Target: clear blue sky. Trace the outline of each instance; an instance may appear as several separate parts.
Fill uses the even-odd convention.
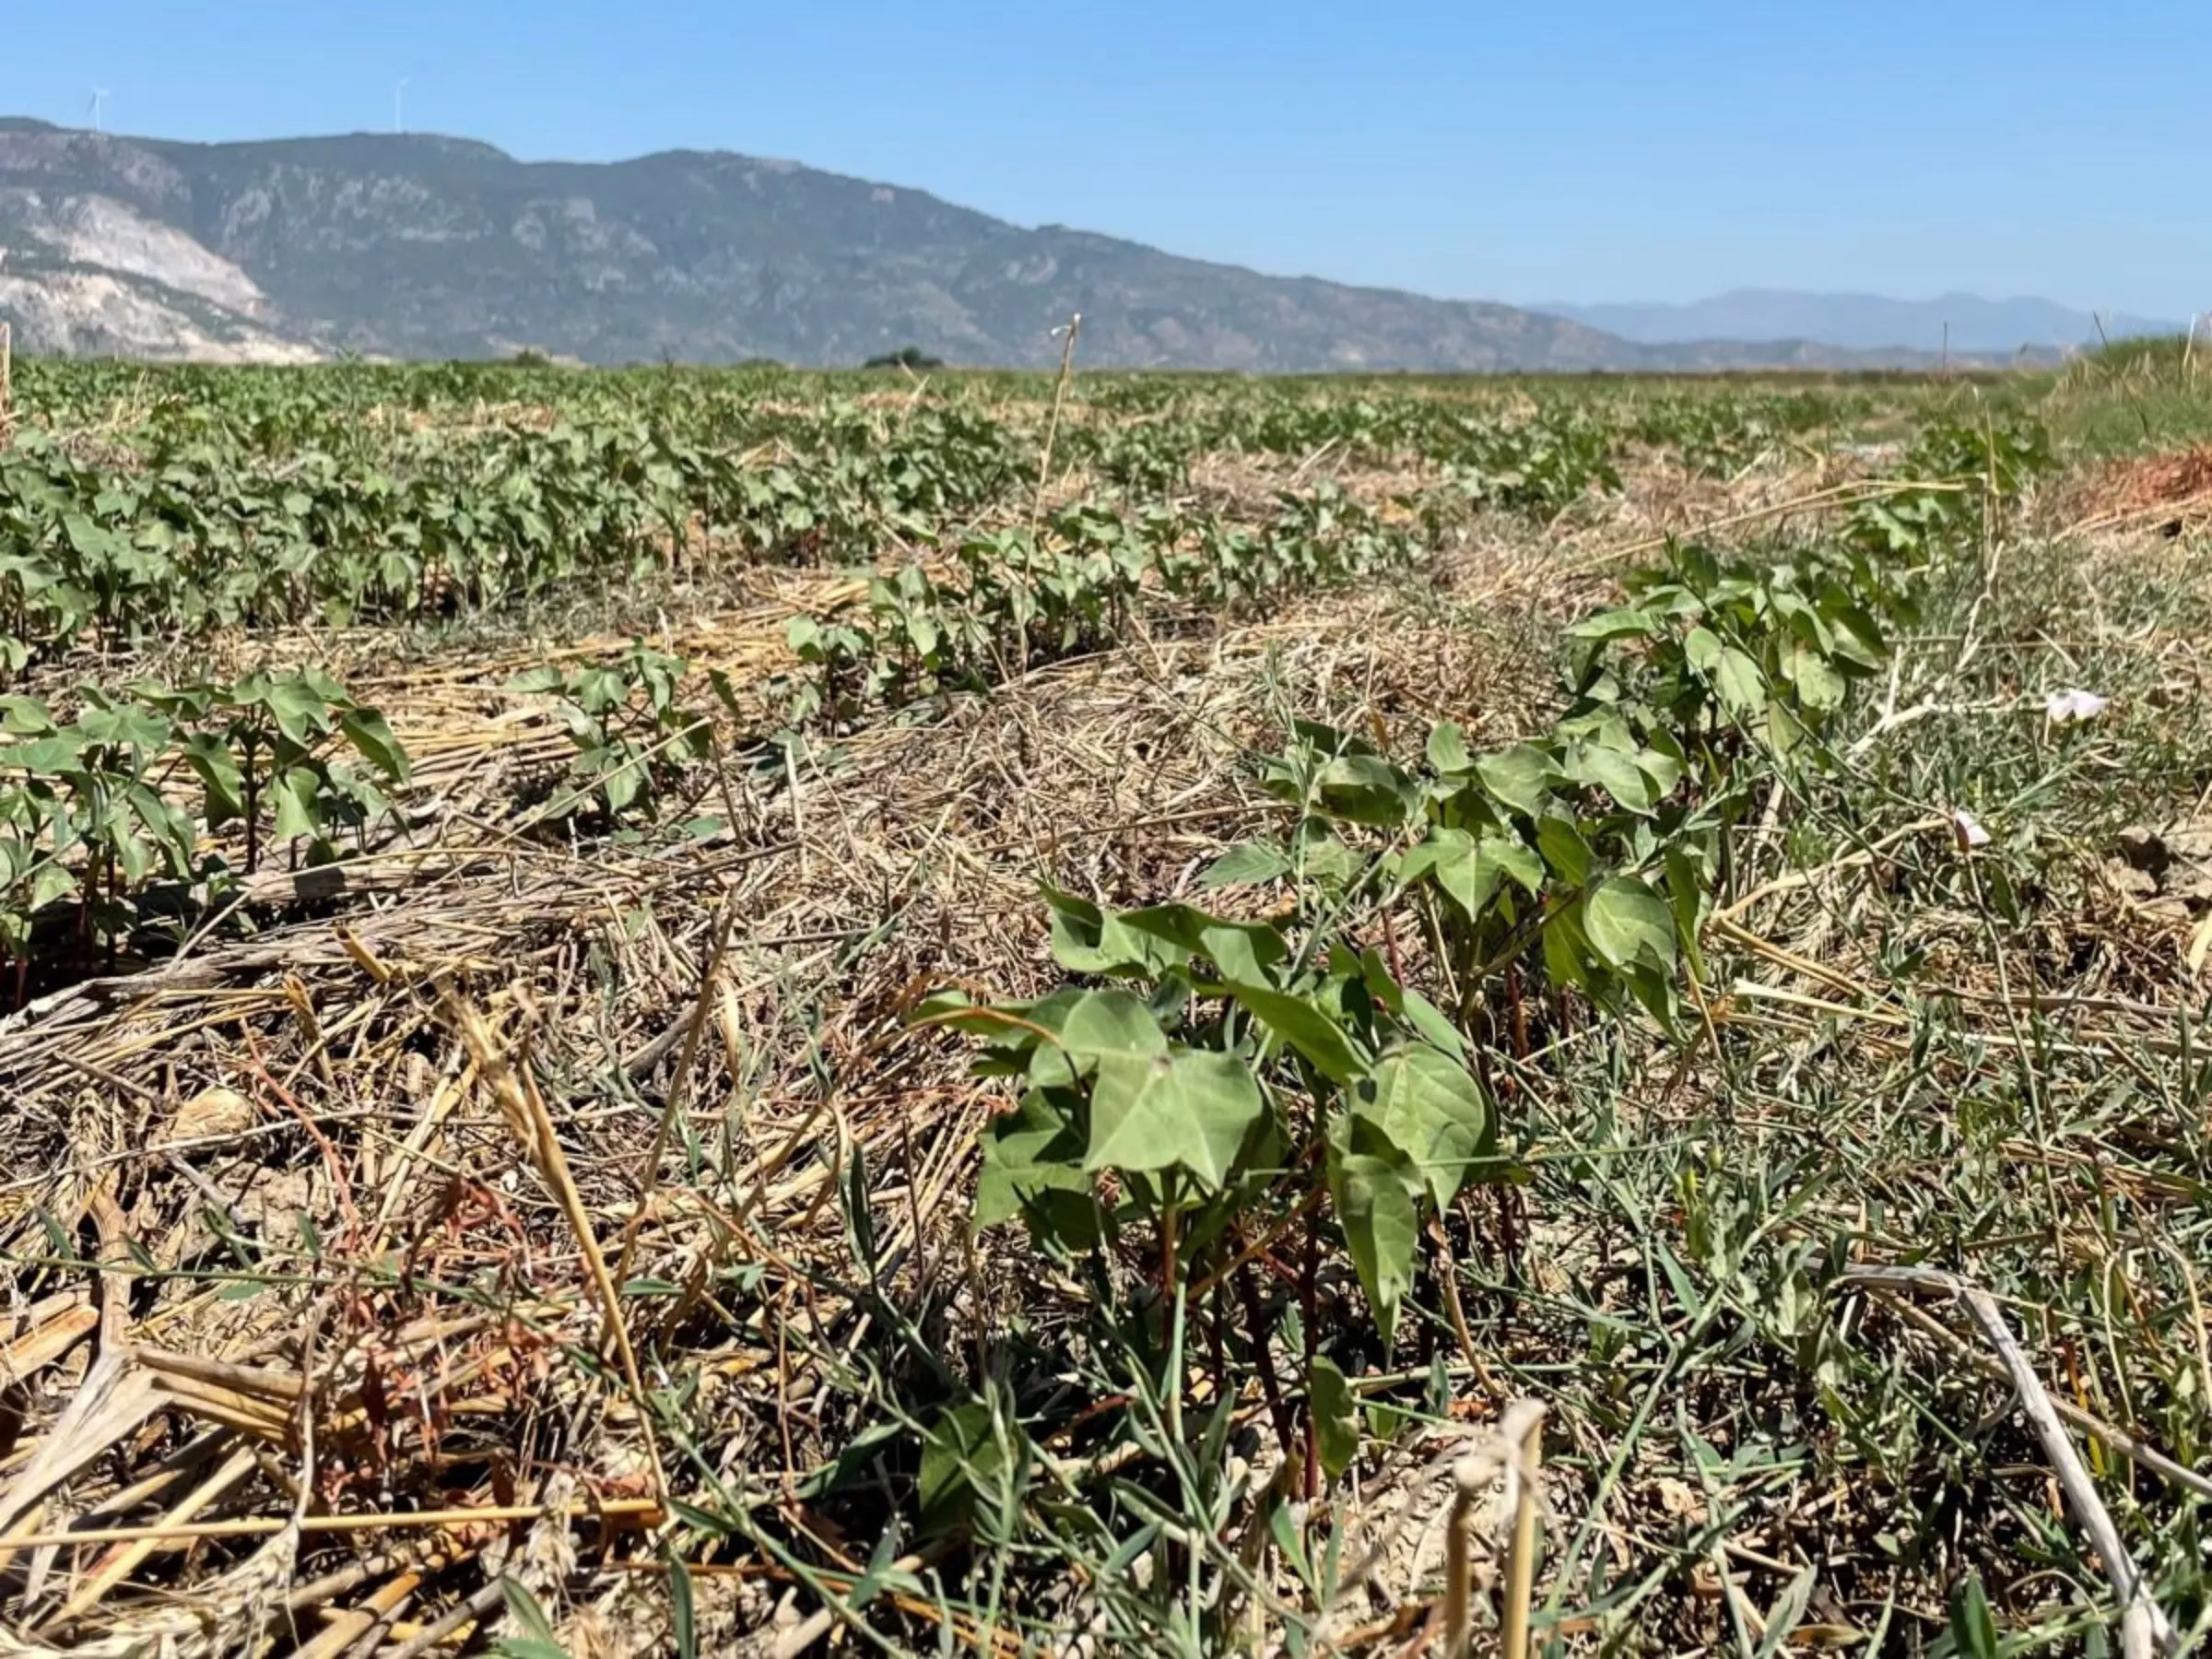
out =
[[[609,159],[675,147],[735,148],[907,184],[1025,223],[1064,222],[1258,267],[1466,297],[1519,300],[1688,299],[1733,286],[2019,294],[2178,318],[2211,305],[2212,15],[2199,0],[1871,0],[1827,6],[1804,0],[1560,0],[1329,5],[1148,0],[1087,6],[997,0],[632,0],[624,6],[550,0],[11,0],[0,6],[0,111],[81,124],[91,87],[105,87],[112,130],[194,139],[272,136],[390,125],[394,84],[405,76],[409,126],[483,137],[525,158]]]

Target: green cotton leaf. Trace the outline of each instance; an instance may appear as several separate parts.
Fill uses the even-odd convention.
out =
[[[1143,1060],[1168,1054],[1169,1043],[1147,1003],[1130,992],[1116,989],[1085,992],[1069,1008],[1060,1027],[1061,1048],[1080,1075],[1088,1075],[1100,1060],[1115,1056]]]
[[[1265,1100],[1245,1065],[1234,1055],[1209,1052],[1185,1052],[1173,1055],[1104,1054],[1100,1057],[1092,1087],[1092,1123],[1086,1169],[1148,1172],[1181,1167],[1211,1192],[1227,1183],[1250,1129],[1265,1115]]]
[[[1209,890],[1224,887],[1265,884],[1288,875],[1290,867],[1288,857],[1277,848],[1261,843],[1244,843],[1227,852],[1199,877],[1199,888]]]
[[[581,671],[574,683],[573,699],[583,711],[594,715],[603,715],[625,706],[629,700],[630,687],[622,675],[610,667],[594,666]]]
[[[1299,853],[1304,876],[1318,882],[1339,884],[1349,882],[1359,870],[1361,860],[1355,851],[1335,836],[1324,832],[1314,834],[1301,834]],[[1308,826],[1319,826],[1324,820],[1307,819]]]
[[[88,707],[79,714],[76,726],[86,741],[103,746],[157,749],[168,744],[171,730],[170,722],[136,705],[124,703],[104,707]]]
[[[1588,940],[1600,958],[1618,971],[1641,963],[1670,973],[1676,962],[1676,938],[1673,915],[1665,900],[1646,883],[1635,877],[1613,877],[1600,883],[1587,897],[1583,922]]]
[[[10,735],[29,737],[50,735],[58,729],[46,704],[39,699],[22,695],[0,696],[0,730]]]
[[[1402,987],[1389,971],[1379,952],[1371,948],[1359,954],[1357,971],[1372,999],[1406,1022],[1434,1045],[1456,1056],[1465,1056],[1465,1040],[1444,1014],[1419,993]]]
[[[1686,660],[1694,670],[1710,677],[1717,668],[1724,653],[1724,643],[1718,635],[1702,624],[1689,629],[1683,641]]]
[[[1391,1351],[1398,1309],[1411,1288],[1418,1252],[1418,1214],[1400,1166],[1371,1154],[1347,1154],[1332,1159],[1331,1187],[1336,1211],[1359,1280],[1376,1318],[1385,1360]]]
[[[1481,839],[1480,851],[1483,857],[1495,862],[1500,871],[1533,896],[1539,894],[1546,879],[1546,865],[1538,852],[1513,836],[1486,836]]]
[[[1604,790],[1624,810],[1640,815],[1649,815],[1657,799],[1649,778],[1638,765],[1632,752],[1604,744],[1593,743],[1576,745],[1568,763],[1568,774],[1577,782]]]
[[[1655,748],[1643,748],[1636,754],[1636,763],[1650,782],[1654,800],[1663,800],[1673,792],[1685,774],[1684,763],[1675,756]]]
[[[1778,585],[1771,590],[1771,602],[1773,611],[1802,641],[1825,652],[1832,648],[1832,636],[1826,621],[1804,595],[1791,588]],[[1785,566],[1775,572],[1778,583],[1789,574]]]
[[[104,838],[107,847],[115,853],[120,870],[128,887],[135,888],[143,882],[151,867],[153,851],[144,839],[126,830],[116,829],[110,831]]]
[[[344,816],[343,821],[348,824],[365,823],[379,818],[388,810],[389,804],[385,796],[370,782],[341,770],[333,772],[328,782],[339,800],[349,805],[355,809],[353,814]]]
[[[1358,1399],[1341,1369],[1324,1355],[1315,1355],[1309,1371],[1309,1396],[1321,1466],[1328,1480],[1337,1480],[1358,1458],[1360,1445],[1360,1416]]]
[[[305,747],[331,728],[326,700],[303,676],[272,681],[263,700],[280,731],[294,743]]]
[[[1124,964],[1104,960],[1100,947],[1104,931],[1104,913],[1100,906],[1041,883],[1041,891],[1052,912],[1051,935],[1053,959],[1065,970],[1078,973],[1105,973]]]
[[[1396,891],[1404,891],[1432,877],[1438,863],[1439,843],[1436,838],[1444,831],[1432,829],[1430,840],[1386,862],[1385,867]]]
[[[640,764],[633,764],[627,745],[618,745],[602,751],[605,764],[597,770],[596,781],[611,812],[619,814],[640,799],[647,782],[645,768]]]
[[[64,732],[0,747],[0,766],[21,770],[34,776],[49,776],[76,769],[83,748],[82,738]]]
[[[39,866],[30,876],[28,912],[35,912],[77,892],[77,883],[74,876],[62,865],[49,862]]]
[[[1621,638],[1647,635],[1655,626],[1653,618],[1644,610],[1630,607],[1616,609],[1600,613],[1565,629],[1563,637],[1589,642],[1602,642]]]
[[[1277,1036],[1292,1045],[1326,1077],[1340,1085],[1348,1084],[1365,1069],[1365,1063],[1343,1029],[1312,1000],[1258,984],[1231,981],[1224,986],[1229,994]]]
[[[1253,982],[1264,981],[1265,969],[1285,959],[1288,949],[1276,930],[1262,924],[1228,921],[1184,904],[1168,904],[1125,912],[1109,921],[1131,934],[1159,939],[1169,948],[1163,967],[1178,966],[1184,956],[1198,956],[1213,962],[1224,977]]]
[[[1824,712],[1841,708],[1846,694],[1846,682],[1818,649],[1800,641],[1794,644],[1785,667],[1799,697],[1808,709]]]
[[[1465,773],[1476,764],[1466,746],[1464,730],[1456,722],[1445,721],[1433,727],[1428,740],[1426,752],[1430,766],[1440,773]]]
[[[565,674],[557,666],[542,665],[511,677],[504,685],[507,690],[521,693],[551,693],[564,690],[567,682]]]
[[[170,854],[174,872],[182,876],[190,871],[197,833],[189,816],[165,800],[156,790],[143,783],[133,782],[124,790],[124,798],[138,819]]]
[[[297,679],[331,709],[351,709],[354,705],[342,685],[324,669],[311,665],[299,670]]]
[[[226,823],[244,817],[244,782],[241,770],[226,743],[210,733],[193,733],[180,745],[183,759],[200,781],[206,793],[205,817],[210,830],[219,829]]]
[[[1465,830],[1450,828],[1433,830],[1427,842],[1413,851],[1404,868],[1408,875],[1424,870],[1469,919],[1477,919],[1498,886],[1499,873],[1494,865],[1486,867],[1479,858],[1475,838]]]
[[[1767,701],[1766,710],[1769,743],[1778,754],[1785,754],[1794,749],[1806,735],[1806,729],[1781,698],[1777,697]]]
[[[1495,1148],[1494,1115],[1477,1081],[1461,1063],[1432,1047],[1412,1046],[1383,1056],[1371,1072],[1373,1096],[1358,1109],[1418,1171],[1439,1209],[1448,1206],[1468,1181],[1477,1163],[1492,1156]]]
[[[117,557],[126,546],[122,537],[97,525],[89,519],[78,513],[68,513],[63,519],[64,534],[72,550],[88,562],[98,564]]]
[[[1506,877],[1532,892],[1541,886],[1544,872],[1538,856],[1515,837],[1487,832],[1477,837],[1457,829],[1440,829],[1418,853],[1427,852],[1435,882],[1470,920],[1480,920]]]
[[[1542,930],[1541,942],[1547,976],[1555,987],[1577,987],[1586,990],[1594,989],[1589,960],[1590,948],[1583,926],[1584,900],[1579,899],[1548,916]]]
[[[1756,661],[1742,651],[1732,646],[1724,648],[1712,676],[1715,689],[1724,708],[1739,718],[1750,716],[1765,706],[1768,693],[1766,677]]]
[[[734,683],[728,672],[721,667],[708,670],[708,680],[713,694],[727,713],[742,724],[747,718]]]
[[[338,729],[347,741],[382,775],[395,782],[406,782],[410,775],[409,759],[382,712],[371,709],[356,709],[340,719]]]
[[[1546,865],[1570,887],[1581,887],[1588,881],[1594,861],[1590,847],[1572,819],[1548,814],[1537,821],[1537,845]]]
[[[1880,627],[1863,608],[1844,601],[1824,608],[1834,640],[1834,651],[1837,655],[1869,671],[1879,671],[1886,659],[1887,643]]]
[[[1493,799],[1514,811],[1532,817],[1539,815],[1549,794],[1552,773],[1551,761],[1539,750],[1525,743],[1476,761],[1475,770],[1483,785]]]
[[[1127,926],[1121,918],[1093,903],[1043,883],[1040,888],[1053,912],[1051,930],[1053,955],[1059,965],[1070,972],[1103,976],[1133,974],[1154,977],[1169,970],[1188,949],[1171,939]]]
[[[1016,1111],[992,1119],[983,1137],[973,1221],[978,1230],[1023,1218],[1066,1249],[1094,1248],[1099,1238],[1090,1176],[1083,1170],[1084,1147],[1082,1134],[1046,1089],[1030,1089]]]
[[[1418,992],[1407,989],[1404,994],[1404,1018],[1427,1041],[1454,1056],[1465,1056],[1465,1039],[1444,1013],[1433,1003]]]
[[[312,768],[294,767],[271,779],[269,792],[276,805],[273,835],[278,841],[299,836],[312,836],[321,831],[321,779]]]
[[[1376,757],[1381,752],[1373,743],[1353,732],[1339,729],[1319,722],[1294,717],[1291,723],[1293,738],[1320,755]]]
[[[1387,761],[1373,756],[1352,754],[1332,760],[1318,775],[1313,785],[1316,808],[1330,817],[1371,827],[1394,828],[1404,822],[1411,805],[1411,792],[1406,776]]]

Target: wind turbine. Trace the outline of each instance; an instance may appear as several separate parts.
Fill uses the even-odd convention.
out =
[[[393,129],[395,134],[404,134],[406,130],[404,123],[404,93],[409,83],[408,77],[402,77],[394,83],[393,108]]]
[[[101,113],[104,101],[109,95],[109,89],[95,88],[90,90],[88,104],[88,115],[92,130],[97,133],[102,131]]]

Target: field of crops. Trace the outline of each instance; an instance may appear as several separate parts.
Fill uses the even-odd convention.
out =
[[[2197,973],[2212,946],[2212,726],[2206,707],[2212,388],[2149,359],[1983,382],[1329,382],[370,366],[255,371],[19,362],[0,441],[0,1653],[593,1655],[850,1653],[1403,1654],[2176,1652],[2212,1624],[2209,1056]]]

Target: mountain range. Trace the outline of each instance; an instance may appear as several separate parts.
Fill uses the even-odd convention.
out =
[[[726,152],[675,151],[614,163],[524,162],[476,140],[374,134],[208,145],[130,137],[0,118],[0,311],[22,352],[297,362],[344,353],[406,359],[503,357],[526,349],[588,363],[771,359],[801,365],[852,364],[910,346],[954,363],[1041,368],[1058,360],[1053,328],[1080,311],[1085,364],[1250,371],[1559,371],[1909,366],[1936,360],[1929,347],[1860,329],[1849,340],[1817,337],[1811,328],[1743,332],[1654,322],[1641,307],[1616,321],[1253,272],[1062,226],[1022,228],[918,191]]]
[[[1993,300],[1955,292],[1922,301],[1853,293],[1816,293],[1746,288],[1688,303],[1537,304],[1530,309],[1562,317],[1637,343],[1663,346],[1713,338],[1753,343],[1807,340],[1841,349],[2007,356],[2023,351],[2041,354],[2099,344],[2101,339],[2182,332],[2188,322],[2085,312],[2032,297]]]

